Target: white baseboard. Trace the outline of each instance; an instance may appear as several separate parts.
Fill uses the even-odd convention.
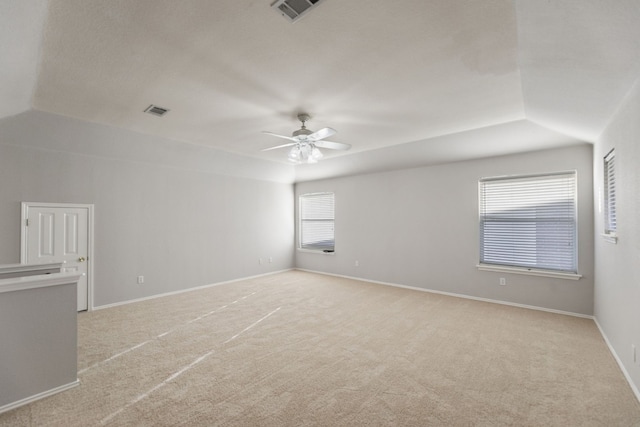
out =
[[[15,402],[10,403],[0,407],[0,414],[17,408],[21,406],[26,405],[35,401],[42,399],[78,386],[81,383],[77,379],[73,382],[48,390],[26,398],[21,399]]]
[[[479,297],[424,288],[410,286],[387,282],[378,281],[369,279],[330,273],[305,269],[296,268],[296,270],[338,277],[367,282],[382,285],[407,289],[443,295],[460,298],[517,307],[565,315],[582,318],[593,319],[593,316],[584,314],[559,310],[510,302]]]
[[[640,402],[640,391],[633,382],[633,381],[626,368],[619,357],[617,353],[611,344],[608,338],[604,332],[596,317],[594,317],[594,321],[598,328],[602,336],[610,351],[617,363],[625,378],[630,386],[638,401]]]
[[[292,270],[294,269],[292,268],[262,274],[244,277],[216,283],[204,285],[196,287],[178,290],[160,294],[157,294],[141,298],[133,299],[120,302],[97,306],[93,307],[93,310],[98,310],[110,308],[133,303],[145,301],[162,297],[174,295],[203,289],[232,283],[256,278],[268,276]]]

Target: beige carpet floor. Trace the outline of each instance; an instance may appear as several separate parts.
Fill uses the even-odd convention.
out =
[[[80,386],[0,415],[0,425],[16,426],[306,426],[640,426],[640,406],[592,320],[384,286],[298,271],[292,271],[79,315],[79,372]]]

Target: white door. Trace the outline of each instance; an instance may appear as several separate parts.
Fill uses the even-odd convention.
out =
[[[24,220],[23,247],[23,263],[34,264],[53,262],[63,262],[62,272],[78,272],[82,274],[78,282],[77,292],[78,302],[78,311],[88,310],[89,296],[89,264],[91,260],[89,256],[89,228],[90,208],[72,205],[36,204],[23,204]]]

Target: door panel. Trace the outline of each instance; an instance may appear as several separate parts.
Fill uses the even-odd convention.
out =
[[[63,233],[65,237],[64,254],[67,255],[78,255],[78,215],[71,213],[64,213],[64,220],[65,228]]]
[[[38,217],[39,221],[38,222],[40,226],[39,235],[38,257],[44,259],[54,256],[54,230],[55,226],[54,221],[55,218],[53,214],[49,213],[40,213]]]

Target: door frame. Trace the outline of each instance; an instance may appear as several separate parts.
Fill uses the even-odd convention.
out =
[[[21,240],[20,263],[25,264],[28,258],[28,230],[27,221],[29,212],[29,208],[33,207],[52,208],[65,208],[70,209],[74,208],[81,209],[87,209],[88,216],[87,231],[87,288],[87,311],[94,311],[93,297],[94,277],[93,271],[94,245],[94,204],[60,203],[34,202],[21,202]]]

